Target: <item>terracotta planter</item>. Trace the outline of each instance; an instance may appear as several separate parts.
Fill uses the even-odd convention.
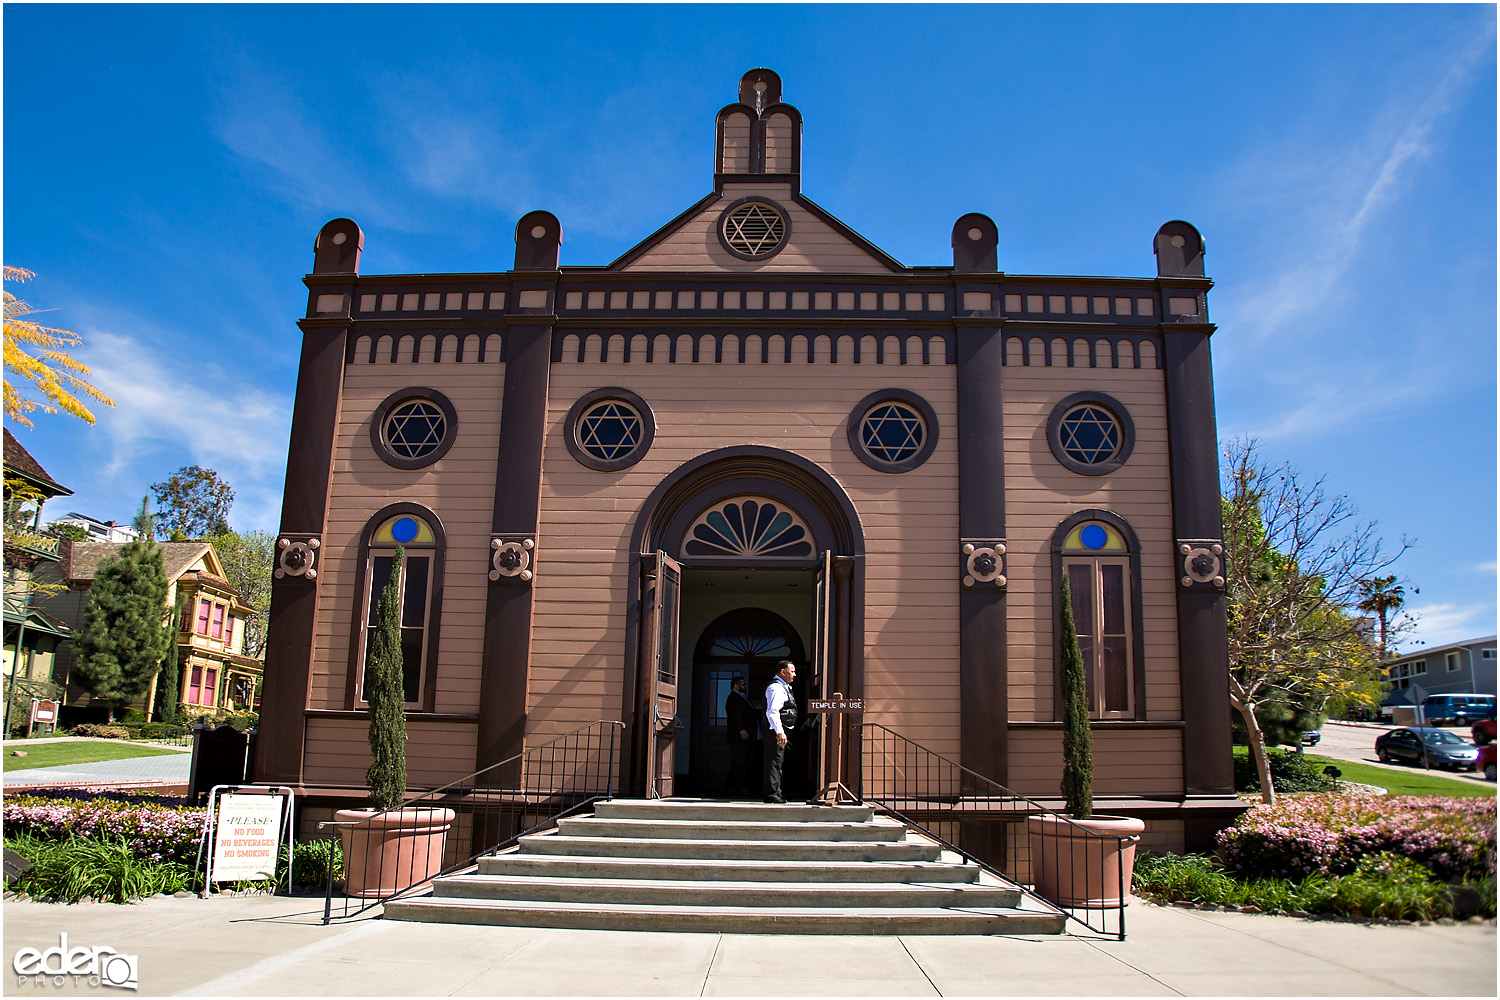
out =
[[[1072,820],[1052,813],[1027,817],[1029,845],[1035,886],[1039,895],[1059,906],[1074,908],[1112,908],[1122,904],[1121,887],[1129,894],[1137,844],[1144,829],[1144,822],[1135,818],[1097,815],[1087,820]]]
[[[442,869],[446,836],[456,814],[450,809],[413,808],[386,812],[370,810],[340,810],[334,815],[337,822],[355,822],[361,825],[339,827],[344,857],[347,895],[360,898],[384,898],[430,879]]]

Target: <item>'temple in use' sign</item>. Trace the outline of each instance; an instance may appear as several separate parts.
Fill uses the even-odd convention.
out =
[[[283,796],[274,794],[228,794],[220,796],[210,880],[214,882],[267,879],[275,876],[279,837],[281,832]]]

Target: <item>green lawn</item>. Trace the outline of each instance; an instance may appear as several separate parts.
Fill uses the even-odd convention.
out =
[[[1342,773],[1342,780],[1383,787],[1393,795],[1435,795],[1463,797],[1495,796],[1496,786],[1486,783],[1476,783],[1444,776],[1438,771],[1430,771],[1417,767],[1388,768],[1370,764],[1332,759],[1309,753],[1307,756],[1321,767],[1330,765],[1337,767]]]
[[[127,743],[86,740],[37,743],[6,743],[3,770],[10,771],[169,754],[181,752],[155,747],[143,746]],[[23,749],[29,755],[23,758],[11,756],[11,751]]]

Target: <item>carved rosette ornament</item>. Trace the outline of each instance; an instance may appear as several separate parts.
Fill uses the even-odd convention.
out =
[[[961,546],[961,570],[963,587],[973,589],[1004,589],[1007,583],[1004,561],[1006,546],[1003,541],[983,539],[963,539]]]
[[[1207,589],[1222,590],[1225,586],[1225,570],[1224,549],[1221,541],[1213,539],[1178,539],[1177,544],[1177,553],[1179,557],[1180,585],[1187,589]]]
[[[488,576],[491,581],[507,580],[528,583],[534,578],[535,540],[530,537],[496,535],[491,538],[490,568]]]
[[[275,579],[300,578],[311,581],[317,578],[317,560],[321,542],[319,537],[308,535],[285,535],[278,538],[277,545],[277,558],[274,574]]]

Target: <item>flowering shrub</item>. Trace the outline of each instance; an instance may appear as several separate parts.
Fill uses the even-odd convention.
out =
[[[63,841],[71,837],[93,841],[124,841],[137,859],[154,862],[171,861],[192,865],[196,858],[198,841],[207,811],[180,804],[181,799],[133,800],[117,795],[111,797],[106,793],[52,793],[45,796],[31,794],[7,795],[2,806],[6,836],[27,835],[48,841]]]
[[[1402,856],[1422,865],[1440,879],[1478,878],[1496,871],[1496,800],[1492,798],[1406,797],[1381,798],[1310,795],[1284,798],[1274,806],[1257,806],[1218,835],[1218,855],[1227,870],[1247,876],[1301,878],[1315,873],[1342,875],[1354,870],[1360,859],[1381,852]]]

